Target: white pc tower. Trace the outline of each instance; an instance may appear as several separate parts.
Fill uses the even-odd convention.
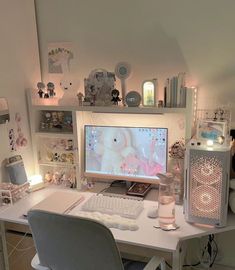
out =
[[[208,146],[195,143],[192,145],[190,142],[186,149],[185,164],[185,175],[184,212],[186,221],[193,223],[205,224],[217,227],[222,227],[226,225],[227,218],[228,202],[229,181],[230,163],[230,147],[224,146]]]

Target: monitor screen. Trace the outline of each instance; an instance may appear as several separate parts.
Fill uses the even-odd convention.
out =
[[[167,137],[167,128],[134,127],[102,126],[87,125],[85,128],[85,170],[84,174],[87,176],[105,177],[105,178],[125,180],[131,179],[132,181],[143,179],[146,183],[148,179],[153,180],[159,179],[156,175],[158,173],[165,173],[167,165]]]

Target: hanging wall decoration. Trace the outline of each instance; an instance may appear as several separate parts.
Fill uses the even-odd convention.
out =
[[[10,150],[11,152],[16,151],[15,136],[14,129],[10,129],[8,133],[9,140],[9,144]]]
[[[66,42],[62,43],[49,43],[48,46],[48,73],[53,73],[62,74],[69,73],[70,68],[71,60],[74,59],[74,55],[72,51],[72,43]]]
[[[15,143],[16,141],[16,146],[19,147],[23,147],[27,145],[27,141],[26,137],[25,137],[21,127],[21,117],[20,113],[16,113],[15,116],[15,120],[17,127],[17,137]]]

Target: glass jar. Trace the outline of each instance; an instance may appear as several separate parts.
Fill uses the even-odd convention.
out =
[[[166,230],[171,230],[174,226],[175,228],[175,197],[174,192],[175,194],[174,183],[174,178],[172,174],[171,173],[167,173],[165,174],[158,174],[158,175],[160,179],[159,187],[158,208],[159,225],[161,229]]]

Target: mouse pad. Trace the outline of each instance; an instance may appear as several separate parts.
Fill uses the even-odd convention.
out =
[[[67,213],[80,203],[84,198],[85,197],[76,192],[63,192],[59,191],[61,192],[56,192],[52,194],[31,208],[30,210],[35,210],[35,209],[47,211],[62,214]]]

